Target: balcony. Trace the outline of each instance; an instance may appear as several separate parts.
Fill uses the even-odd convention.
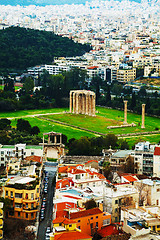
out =
[[[39,199],[26,199],[28,198],[22,200],[23,203],[31,203],[36,202],[37,204],[38,200]]]
[[[3,228],[3,221],[4,220],[0,219],[0,229]]]
[[[23,202],[22,198],[16,198],[14,199],[15,203],[22,203]]]
[[[34,208],[30,208],[24,209],[24,207],[22,211],[27,213],[36,212],[38,211],[38,207],[32,207]]]

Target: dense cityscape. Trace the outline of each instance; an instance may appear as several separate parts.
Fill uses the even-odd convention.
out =
[[[24,1],[2,2],[0,6],[0,239],[9,240],[34,240],[135,240],[160,240],[160,1],[150,0],[143,0],[139,2],[126,0],[118,1],[59,1]]]

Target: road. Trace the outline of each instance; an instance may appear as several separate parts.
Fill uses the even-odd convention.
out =
[[[45,212],[45,216],[44,220],[40,222],[38,232],[37,239],[40,240],[45,240],[45,236],[46,228],[49,226],[51,226],[52,217],[53,201],[54,190],[53,179],[56,173],[56,170],[55,163],[45,163],[45,170],[48,171],[48,178],[49,176],[48,185],[48,193],[46,194],[47,198],[47,202]]]

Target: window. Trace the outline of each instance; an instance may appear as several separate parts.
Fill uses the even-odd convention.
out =
[[[98,229],[98,222],[96,222],[96,226]]]
[[[11,197],[13,197],[13,192],[11,190]]]
[[[69,227],[72,227],[72,224],[69,224]]]
[[[31,203],[31,209],[35,208],[34,207],[34,203]]]
[[[20,193],[15,193],[15,198],[22,198],[22,194]]]
[[[28,213],[26,213],[26,218],[28,218]]]
[[[110,223],[110,219],[104,219],[103,222],[103,226],[111,224]]]
[[[6,196],[8,196],[8,191],[6,191]]]
[[[118,204],[118,200],[115,200],[115,204]]]
[[[98,216],[96,216],[96,219],[98,219]]]
[[[31,212],[31,218],[35,217],[34,216],[33,212],[32,214]]]
[[[26,203],[26,208],[28,208],[28,203]]]
[[[79,225],[78,228],[79,229],[81,229]]]
[[[115,207],[115,213],[119,212],[118,211],[117,207],[116,209]]]
[[[31,152],[31,155],[34,155],[34,152]]]
[[[93,229],[93,223],[91,223],[90,226],[91,229]]]
[[[78,222],[81,222],[81,220],[78,220]]]
[[[34,200],[34,193],[31,193],[31,199]]]
[[[91,220],[93,220],[93,217],[91,217]]]
[[[76,179],[80,179],[80,175],[76,175],[75,178]]]
[[[18,212],[18,217],[20,217],[20,212]]]

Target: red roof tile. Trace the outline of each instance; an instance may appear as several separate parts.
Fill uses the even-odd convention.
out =
[[[66,178],[62,179],[56,182],[56,189],[59,189],[61,187],[62,188],[67,187],[71,185],[72,186],[74,186],[74,181],[73,183],[72,178]]]
[[[154,155],[159,156],[160,156],[160,147],[155,147]]]
[[[73,169],[69,171],[68,172],[72,174],[79,174],[86,173],[86,171],[84,170],[79,169],[75,168],[77,169]]]
[[[123,176],[123,179],[124,177],[127,181],[132,182],[137,181],[137,179],[129,175],[127,176]]]
[[[76,221],[66,218],[60,217],[57,218],[52,221],[54,225],[55,224],[60,223],[68,224],[72,223],[76,223]]]
[[[93,215],[99,214],[103,212],[98,208],[94,208],[92,209],[86,210],[73,213],[70,213],[70,219],[74,219],[88,216]]]
[[[30,161],[42,163],[42,157],[33,155],[29,156],[25,158],[26,161]]]
[[[107,226],[98,231],[98,234],[102,237],[104,237],[112,235],[117,235],[121,232],[118,230],[117,229],[115,224],[111,224]]]
[[[54,236],[54,240],[69,240],[67,239],[72,240],[81,240],[86,239],[84,240],[91,239],[93,238],[89,235],[84,233],[83,233],[75,231],[73,232],[66,232],[59,234],[58,234]]]

